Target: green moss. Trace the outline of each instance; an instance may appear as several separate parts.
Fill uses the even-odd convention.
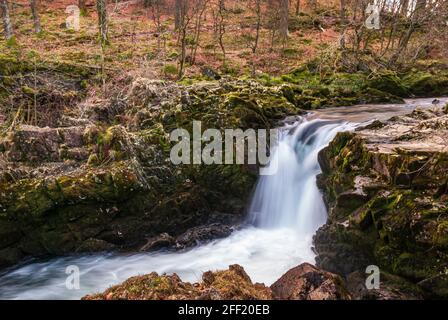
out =
[[[367,86],[386,93],[403,98],[408,97],[409,95],[409,91],[407,87],[403,83],[403,82],[397,74],[393,72],[384,72],[382,73],[376,74],[373,78],[369,80]]]
[[[163,73],[166,75],[176,75],[178,72],[177,66],[176,65],[168,64],[166,65],[165,65],[163,69]]]
[[[431,259],[428,259],[428,256],[424,254],[414,253],[414,254],[406,252],[400,254],[397,258],[393,260],[392,267],[392,271],[397,274],[413,279],[419,280],[429,278],[438,274],[437,265],[433,265]]]
[[[448,248],[448,220],[447,220],[440,222],[437,226],[436,231],[433,236],[433,242],[437,245],[441,247]]]
[[[448,73],[440,73],[434,74],[427,72],[415,72],[407,75],[403,78],[403,82],[409,87],[409,91],[414,95],[423,97],[442,96],[448,94]]]
[[[112,167],[105,169],[93,170],[81,175],[73,175],[61,176],[53,180],[47,180],[43,179],[35,180],[23,180],[4,188],[5,196],[0,203],[9,216],[22,215],[25,217],[39,217],[44,215],[53,209],[66,204],[115,201],[126,199],[141,188],[139,180],[133,171],[128,168],[125,163],[115,163]]]

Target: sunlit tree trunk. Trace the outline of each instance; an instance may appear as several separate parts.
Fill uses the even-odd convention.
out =
[[[0,0],[0,7],[2,16],[4,31],[5,38],[8,40],[12,38],[14,36],[13,29],[10,17],[9,12],[8,2],[5,0]]]
[[[32,13],[33,18],[34,26],[35,33],[39,33],[42,31],[40,19],[38,10],[37,5],[37,1],[35,0],[30,0],[30,5]]]

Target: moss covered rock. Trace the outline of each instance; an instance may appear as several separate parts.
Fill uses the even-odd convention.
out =
[[[315,237],[315,244],[318,255],[316,260],[319,266],[340,274],[346,275],[357,270],[364,270],[369,264],[376,264],[383,270],[410,280],[415,284],[442,281],[448,266],[446,239],[446,226],[448,215],[445,172],[448,168],[446,142],[445,138],[448,133],[448,127],[445,123],[446,117],[441,111],[428,111],[418,110],[409,115],[392,119],[379,126],[368,126],[353,133],[341,133],[318,155],[323,173],[318,179],[319,185],[324,192],[330,211],[329,223],[318,231]],[[445,297],[438,288],[443,284],[434,284],[434,290],[428,285],[422,286],[426,296],[434,296]],[[409,132],[414,133],[411,138],[399,139]]]
[[[228,270],[214,272],[210,271],[205,272],[202,277],[202,282],[192,284],[187,282],[183,282],[176,274],[170,275],[159,275],[155,272],[148,275],[134,277],[127,280],[121,284],[107,289],[104,293],[89,295],[83,298],[85,300],[268,300],[272,299],[272,294],[270,289],[262,284],[253,284],[251,280],[242,267],[238,265],[231,265]]]

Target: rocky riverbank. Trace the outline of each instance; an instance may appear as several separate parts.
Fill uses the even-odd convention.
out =
[[[155,273],[131,278],[119,285],[110,288],[103,293],[86,296],[84,300],[210,300],[326,300],[351,299],[350,295],[344,286],[343,281],[339,276],[319,269],[309,264],[303,264],[290,270],[272,285],[268,287],[260,283],[253,283],[242,267],[238,265],[231,265],[228,270],[212,272],[208,271],[203,274],[201,282],[192,284],[181,280],[177,275],[159,275]]]
[[[329,222],[317,232],[314,240],[318,266],[341,275],[349,279],[364,271],[368,265],[377,265],[387,278],[393,277],[397,290],[428,298],[447,298],[448,278],[447,274],[448,266],[448,193],[446,172],[448,168],[448,116],[441,106],[430,110],[417,109],[407,116],[395,117],[383,122],[377,121],[352,133],[340,133],[329,146],[320,152],[319,161],[324,173],[318,177],[318,184],[323,191],[329,208]]]

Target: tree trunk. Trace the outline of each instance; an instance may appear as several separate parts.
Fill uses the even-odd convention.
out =
[[[183,17],[183,4],[184,0],[175,0],[175,9],[174,7],[175,13],[175,30],[179,30],[179,28],[184,24],[182,23]]]
[[[407,16],[407,15],[409,8],[409,0],[401,0],[401,6],[400,11],[401,15],[406,16]]]
[[[97,0],[97,10],[98,18],[99,34],[100,40],[102,45],[107,44],[109,40],[108,37],[108,31],[107,10],[107,0]]]
[[[295,14],[297,17],[300,13],[300,0],[297,0],[296,3]]]
[[[417,18],[423,17],[427,3],[427,0],[418,0],[416,1],[414,17]]]
[[[37,1],[35,0],[30,0],[30,5],[32,13],[33,18],[34,26],[35,33],[39,33],[42,31],[40,19],[38,10],[37,5]]]
[[[345,18],[345,12],[346,4],[346,0],[340,0],[340,17],[343,21]]]
[[[226,32],[225,15],[225,0],[219,0],[218,6],[219,22],[219,27],[218,25],[219,30],[218,35],[218,39],[219,45],[223,54],[223,67],[227,66],[226,65],[226,49],[224,43],[224,36]]]
[[[289,10],[289,0],[281,0],[280,7],[280,16],[279,33],[280,37],[283,42],[286,42],[288,35],[288,30]]]
[[[6,39],[8,40],[10,39],[14,36],[13,29],[9,13],[9,9],[7,0],[0,0],[0,7],[2,15],[3,24],[4,28],[4,34]]]

